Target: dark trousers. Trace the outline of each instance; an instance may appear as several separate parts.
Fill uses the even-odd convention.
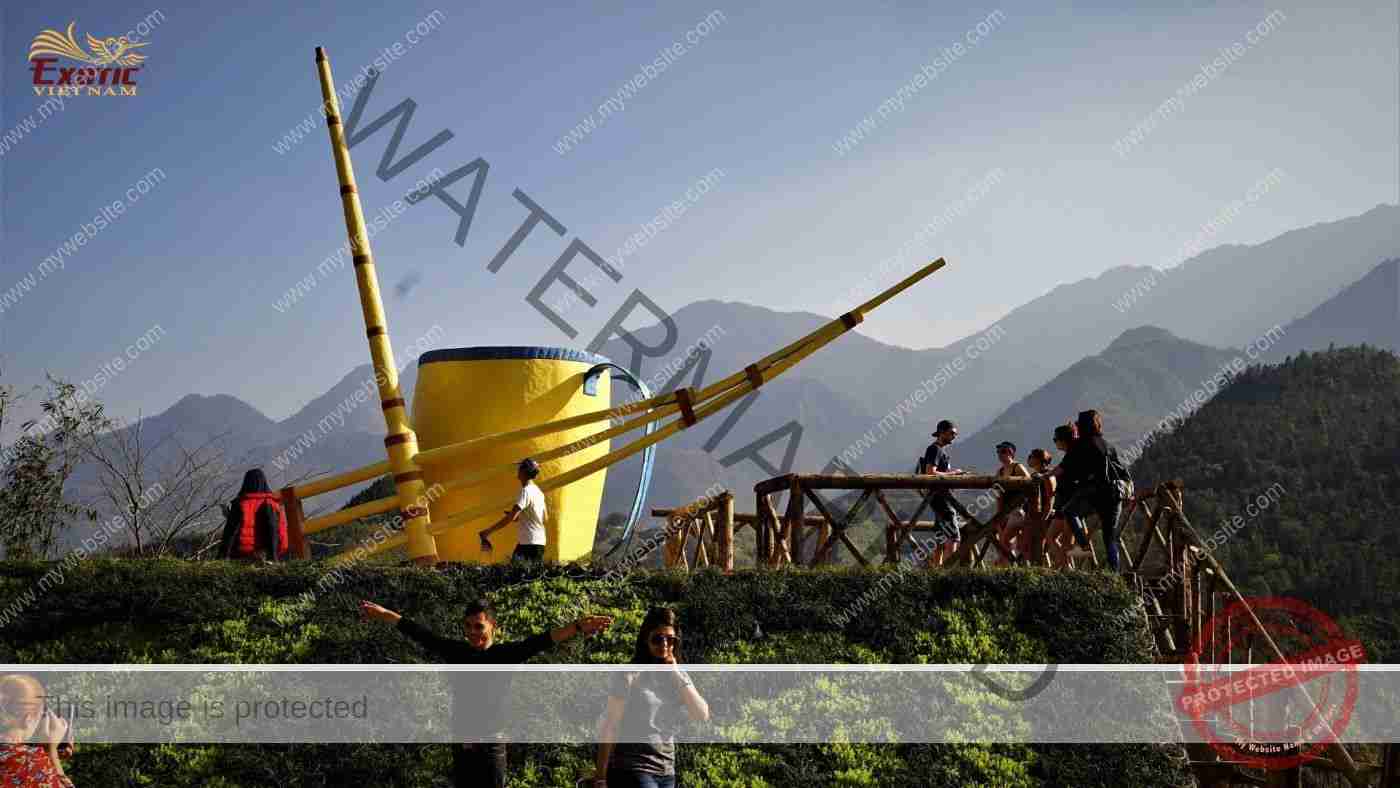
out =
[[[1107,565],[1115,572],[1120,571],[1119,535],[1118,522],[1122,507],[1122,501],[1115,497],[1110,495],[1100,502],[1097,509],[1101,522],[1101,530],[1105,545],[1105,554]]]
[[[540,562],[544,561],[545,545],[517,545],[514,550],[512,556],[512,560],[518,560]]]
[[[607,773],[607,780],[608,788],[676,788],[676,775],[662,775],[609,769]]]
[[[1086,517],[1088,513],[1097,513],[1101,522],[1101,530],[1104,542],[1106,565],[1115,572],[1120,571],[1120,560],[1118,530],[1118,522],[1123,503],[1114,494],[1084,491],[1076,493],[1066,505],[1065,512],[1068,522],[1081,546],[1088,547],[1087,535],[1088,531]]]
[[[507,755],[505,742],[458,744],[453,747],[453,781],[456,788],[505,788],[506,782]]]

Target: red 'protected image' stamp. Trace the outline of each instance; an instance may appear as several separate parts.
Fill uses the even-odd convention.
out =
[[[1203,629],[1191,659],[1184,665],[1185,679],[1177,706],[1190,717],[1196,730],[1223,758],[1258,768],[1285,770],[1316,756],[1341,738],[1357,702],[1359,683],[1356,666],[1366,661],[1362,644],[1349,636],[1329,617],[1301,600],[1276,597],[1261,597],[1234,602],[1211,618]],[[1230,670],[1216,669],[1198,660],[1253,663]],[[1270,638],[1282,652],[1285,660],[1280,662],[1268,643]],[[1267,637],[1249,614],[1251,609],[1267,633]]]

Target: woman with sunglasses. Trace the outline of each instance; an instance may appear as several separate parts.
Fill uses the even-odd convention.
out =
[[[679,724],[681,707],[692,721],[709,720],[708,704],[695,688],[691,680],[678,666],[681,660],[679,631],[675,612],[667,608],[654,608],[648,612],[638,634],[633,663],[671,665],[671,671],[615,672],[601,729],[594,781],[595,788],[673,788],[676,784],[674,730]]]

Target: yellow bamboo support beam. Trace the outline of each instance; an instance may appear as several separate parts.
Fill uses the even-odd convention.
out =
[[[669,413],[676,412],[676,396],[674,392],[610,409],[595,411],[503,433],[496,433],[423,451],[413,458],[420,466],[447,463],[468,453],[486,450],[497,446],[570,429],[634,412],[670,407]]]
[[[320,532],[358,519],[399,509],[400,503],[396,495],[383,498],[339,510],[332,513],[304,521],[303,526],[303,533],[308,534]]]
[[[558,476],[538,483],[542,491],[549,491],[577,481],[627,458],[677,433],[688,427],[680,418],[648,436],[645,436],[624,447]],[[723,409],[768,381],[777,377],[824,346],[825,342],[806,345],[753,378],[744,377],[742,384],[695,410],[696,423]],[[485,515],[511,505],[514,501],[514,497],[476,505],[429,526],[429,534],[433,535],[464,524]],[[401,533],[373,546],[362,545],[358,552],[361,557],[393,549],[406,543],[409,537]],[[343,553],[331,561],[335,563],[354,560],[349,553]]]
[[[357,190],[351,158],[342,123],[339,102],[328,58],[323,48],[317,46],[315,54],[329,137],[336,168],[345,223],[368,342],[386,427],[385,447],[396,487],[396,496],[405,525],[410,557],[422,563],[436,562],[435,542],[428,533],[429,509],[416,503],[424,494],[423,476],[413,459],[418,452],[416,435],[410,425],[405,401],[399,390],[398,369],[394,359],[367,230]]]
[[[333,476],[294,486],[291,488],[299,499],[304,499],[345,487],[354,484],[379,477],[389,473],[392,468],[387,460]]]
[[[641,410],[652,411],[622,425],[612,435],[624,433],[677,411],[677,395],[673,392],[618,407],[581,414],[568,418],[503,433],[497,433],[420,452],[413,458],[420,466],[451,462],[465,454],[572,428]],[[756,369],[763,370],[808,344],[816,342],[822,347],[860,321],[849,323],[837,319],[753,364]],[[699,404],[745,380],[748,372],[740,371],[697,391],[692,394],[694,404]],[[932,264],[941,268],[942,260]]]
[[[939,258],[842,317],[832,321],[810,334],[765,357],[748,368],[702,389],[694,395],[696,400],[712,400],[694,410],[696,423],[723,409],[768,381],[777,377],[862,321],[865,313],[876,308],[946,265],[945,260]],[[559,476],[544,481],[538,485],[544,492],[564,486],[627,458],[677,433],[688,426],[680,418],[672,423],[617,450]],[[510,505],[514,498],[477,505],[426,527],[430,536],[461,525]],[[409,542],[411,534],[400,534],[375,545],[361,545],[360,556],[391,550]],[[470,486],[479,481],[474,474],[466,479],[453,482],[449,486]],[[502,442],[518,439],[513,432],[486,437]],[[352,559],[349,553],[343,553],[331,561],[338,564]],[[476,442],[469,441],[452,446],[462,447]],[[599,411],[601,419],[613,411]],[[530,430],[540,429],[550,425],[541,425]],[[501,471],[490,471],[492,477]]]
[[[605,439],[610,439],[677,412],[678,406],[666,406],[628,422],[539,454],[531,455],[539,462],[549,461],[590,447]],[[444,485],[447,491],[455,491],[472,487],[514,472],[517,463],[522,457],[510,463],[493,466],[454,480]],[[760,383],[776,376],[818,350],[827,343],[829,339],[821,343],[808,343],[789,355],[784,360],[771,365],[764,371],[757,372],[755,376]],[[739,376],[737,385],[744,386],[741,395],[749,393],[756,387],[751,379],[745,376]],[[698,423],[701,411],[697,409],[696,415]],[[620,449],[605,457],[614,457]]]
[[[595,445],[603,440],[625,433],[651,422],[676,414],[679,409],[675,406],[668,406],[659,409],[638,419],[560,446],[548,451],[529,455],[540,463],[560,458]],[[444,484],[445,491],[452,492],[472,487],[506,475],[514,475],[519,462],[525,458],[521,457],[510,462],[488,467]]]

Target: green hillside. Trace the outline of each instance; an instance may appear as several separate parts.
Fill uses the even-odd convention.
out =
[[[1365,640],[1371,661],[1400,661],[1400,531],[1395,518],[1400,509],[1400,357],[1364,346],[1300,354],[1278,365],[1252,367],[1175,430],[1153,438],[1133,467],[1134,478],[1147,481],[1181,478],[1186,484],[1186,514],[1203,537],[1218,536],[1219,553],[1232,578],[1246,593],[1300,597],[1338,619]]]
[[[614,628],[587,643],[572,642],[548,654],[547,660],[578,663],[626,662],[645,608],[655,604],[673,605],[680,614],[688,661],[740,663],[936,663],[1141,662],[1149,659],[1145,635],[1132,615],[1133,595],[1118,579],[1096,574],[1039,571],[904,573],[885,586],[879,601],[848,617],[854,603],[888,573],[832,570],[686,575],[640,572],[619,580],[573,568],[459,567],[443,570],[356,567],[336,576],[315,562],[253,567],[219,562],[93,560],[71,567],[64,581],[14,620],[1,621],[0,663],[381,663],[425,661],[419,648],[385,626],[359,622],[354,603],[365,597],[418,617],[445,634],[459,626],[457,616],[469,600],[485,592],[499,605],[505,641],[559,624],[587,611],[615,615]],[[1183,778],[1166,750],[1146,745],[687,745],[680,748],[685,786],[1005,786],[1178,786]],[[83,744],[69,771],[80,786],[425,786],[448,771],[449,751],[445,745],[111,746]],[[568,786],[590,767],[591,747],[519,744],[511,749],[513,786]],[[21,598],[40,581],[49,564],[0,563],[0,599]],[[715,708],[716,720],[734,711]],[[952,696],[932,703],[965,702]]]

